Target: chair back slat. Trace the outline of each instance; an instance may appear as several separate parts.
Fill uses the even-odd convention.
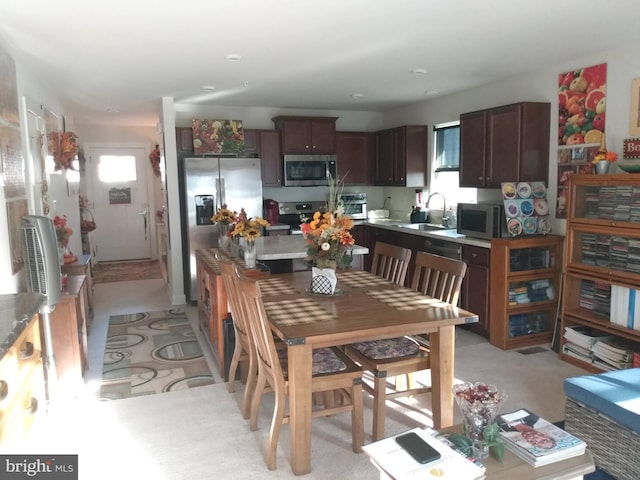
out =
[[[375,245],[373,259],[370,272],[393,282],[399,285],[404,285],[408,267],[411,257],[411,250],[409,249],[377,241]]]
[[[285,388],[284,377],[274,340],[269,324],[259,285],[257,281],[241,273],[238,267],[234,263],[234,284],[240,293],[241,313],[246,320],[254,339],[258,360],[258,367],[269,379],[269,383],[275,391]]]
[[[457,305],[460,293],[462,281],[466,273],[467,268],[467,264],[462,261],[423,252],[417,252],[415,260],[415,268],[411,284],[412,289],[440,300],[453,305]]]
[[[234,263],[229,259],[216,252],[215,255],[221,274],[227,298],[230,311],[237,337],[241,337],[249,342],[249,328],[240,312],[240,303],[239,291],[235,287],[233,281],[234,271]]]

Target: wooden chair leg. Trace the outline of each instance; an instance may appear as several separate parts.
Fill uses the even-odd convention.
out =
[[[269,443],[267,455],[267,466],[270,471],[276,469],[276,462],[277,446],[280,433],[284,419],[286,398],[282,395],[276,395],[273,415],[269,439]]]
[[[363,397],[363,392],[362,383],[360,379],[353,381],[355,382],[351,390],[352,413],[352,448],[355,453],[361,453],[364,442]]]
[[[384,436],[385,424],[386,394],[386,376],[380,376],[379,372],[375,376],[374,384],[373,407],[373,424],[372,435],[373,441],[381,440]]]
[[[238,341],[235,346],[233,355],[232,360],[230,366],[228,377],[228,393],[235,393],[235,380],[236,374],[242,353],[242,347]]]
[[[247,419],[250,418],[251,410],[251,403],[254,393],[256,385],[257,379],[257,366],[255,361],[253,357],[249,357],[249,365],[247,371],[247,376],[243,400],[242,409],[243,418]]]
[[[262,397],[264,393],[266,386],[266,378],[259,373],[256,383],[255,391],[251,402],[250,425],[250,430],[253,431],[257,430],[257,424],[259,409]]]

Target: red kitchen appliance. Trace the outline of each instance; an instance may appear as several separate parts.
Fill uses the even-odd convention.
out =
[[[277,201],[270,199],[265,199],[264,202],[265,215],[265,219],[272,225],[276,225],[279,221],[279,204]]]

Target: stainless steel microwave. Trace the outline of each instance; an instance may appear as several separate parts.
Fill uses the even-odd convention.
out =
[[[503,204],[495,203],[459,203],[457,209],[457,232],[466,236],[487,239],[505,237],[509,237]]]
[[[329,175],[337,179],[337,160],[336,155],[284,155],[284,186],[327,186]]]

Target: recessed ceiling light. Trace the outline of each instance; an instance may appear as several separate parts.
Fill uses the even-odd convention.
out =
[[[216,89],[216,87],[212,85],[205,85],[200,88],[205,91],[212,91]]]
[[[412,70],[412,74],[417,75],[426,75],[427,71],[427,70],[423,68],[420,68]]]
[[[237,62],[241,60],[242,58],[243,57],[239,54],[229,54],[225,57],[228,61],[233,62]]]
[[[434,95],[440,93],[436,90],[428,90],[424,92],[428,95]]]
[[[352,92],[351,97],[355,99],[363,98],[364,96],[364,94],[360,93],[353,93]]]
[[[105,110],[109,113],[119,113],[119,110],[114,108],[110,108],[112,107],[108,108]]]
[[[248,87],[250,83],[248,80],[246,80],[243,82],[243,86],[245,87]]]

